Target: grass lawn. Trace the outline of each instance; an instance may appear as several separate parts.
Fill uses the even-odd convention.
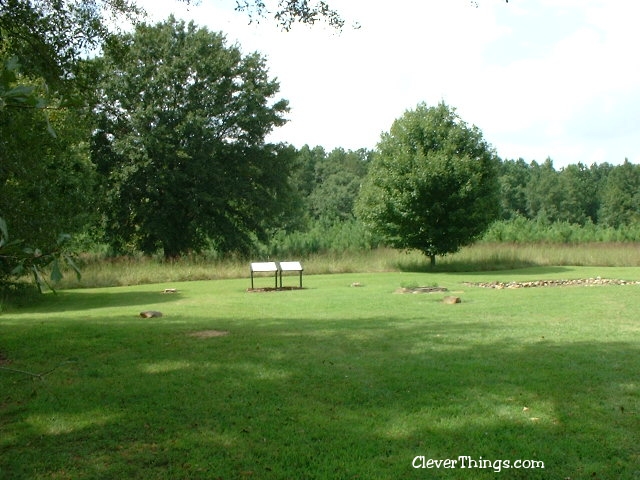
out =
[[[557,287],[495,290],[463,285],[469,282],[601,277],[640,280],[640,268],[590,267],[539,267],[522,270],[481,273],[398,273],[305,275],[303,291],[247,293],[248,278],[60,291],[38,304],[0,315],[0,479],[469,479],[498,477],[512,479],[640,479],[640,286]],[[396,288],[409,285],[445,286],[463,302],[452,306],[442,303],[443,293],[394,295]],[[506,461],[543,461],[544,468],[504,469]],[[456,468],[417,468],[424,460],[457,460]],[[164,317],[143,319],[137,314],[144,310],[162,310]],[[218,336],[193,336],[205,330],[226,333]],[[256,285],[271,286],[270,278],[259,278]],[[160,293],[168,287],[179,289],[177,294]],[[297,277],[285,279],[295,286]]]

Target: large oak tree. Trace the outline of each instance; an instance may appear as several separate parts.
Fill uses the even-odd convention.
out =
[[[223,35],[170,19],[154,26],[140,25],[133,35],[123,37],[119,47],[109,47],[101,61],[104,74],[101,86],[102,96],[98,110],[101,116],[100,127],[95,133],[93,145],[94,159],[105,179],[103,214],[109,242],[119,250],[134,248],[149,253],[162,249],[166,258],[202,248],[210,242],[220,251],[246,250],[255,238],[263,236],[268,225],[286,208],[291,161],[291,149],[265,143],[265,137],[273,128],[283,124],[288,102],[273,99],[279,88],[277,81],[269,78],[264,59],[257,54],[243,55],[237,46],[227,46]]]

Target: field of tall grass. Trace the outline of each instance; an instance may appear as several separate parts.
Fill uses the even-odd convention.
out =
[[[136,285],[142,284],[185,281],[240,278],[249,277],[249,261],[286,260],[301,260],[305,269],[305,275],[339,273],[372,272],[431,272],[428,258],[416,251],[406,252],[385,248],[370,250],[319,253],[296,257],[286,256],[275,258],[265,256],[246,259],[230,259],[218,260],[200,256],[192,256],[169,262],[153,257],[121,257],[106,259],[102,257],[85,255],[80,257],[78,262],[82,271],[82,277],[79,281],[72,272],[67,272],[64,278],[56,287],[60,289]],[[537,266],[592,266],[631,267],[640,266],[640,244],[630,243],[549,244],[545,243],[493,243],[483,242],[464,248],[458,253],[438,258],[435,271],[448,272],[501,270]]]

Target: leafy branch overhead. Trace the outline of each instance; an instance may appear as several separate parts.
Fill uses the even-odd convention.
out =
[[[236,10],[248,14],[251,22],[258,21],[262,18],[272,15],[277,24],[288,32],[296,22],[309,25],[313,25],[320,21],[325,21],[329,26],[340,29],[344,26],[345,22],[340,13],[332,8],[327,2],[321,0],[313,2],[306,0],[279,0],[276,10],[270,10],[263,0],[236,0]]]
[[[346,23],[340,11],[333,8],[333,2],[329,3],[322,0],[313,1],[307,0],[279,0],[276,7],[270,10],[264,0],[236,0],[236,10],[248,14],[251,22],[258,21],[262,18],[272,16],[276,23],[288,32],[296,22],[309,25],[313,25],[321,21],[325,21],[328,25],[337,29],[342,29]],[[471,0],[470,3],[477,8],[480,6],[479,2]],[[191,0],[182,0],[192,4]],[[360,27],[356,22],[354,28]]]

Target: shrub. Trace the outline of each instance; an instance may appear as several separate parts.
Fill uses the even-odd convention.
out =
[[[608,242],[640,242],[640,225],[636,224],[614,227],[598,225],[588,222],[582,225],[566,222],[554,222],[550,223],[537,220],[532,220],[519,216],[506,220],[501,220],[493,223],[483,237],[481,242],[496,243],[504,242],[509,243],[549,243],[570,244]]]

